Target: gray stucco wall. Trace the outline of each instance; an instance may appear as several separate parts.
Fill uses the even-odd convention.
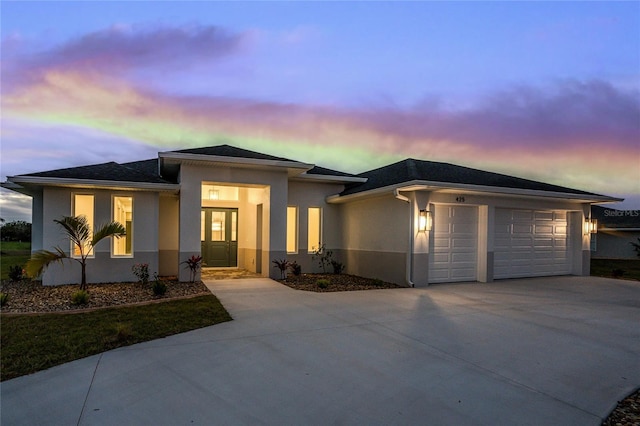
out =
[[[134,192],[88,189],[73,190],[68,188],[44,188],[43,193],[42,226],[43,249],[50,250],[57,246],[69,253],[71,248],[69,240],[65,238],[61,229],[53,220],[72,214],[72,194],[94,194],[94,223],[98,226],[112,220],[112,196],[133,196],[133,257],[111,257],[111,239],[105,239],[96,246],[94,257],[87,260],[87,282],[103,282],[136,281],[135,277],[131,272],[131,266],[136,263],[148,263],[151,275],[158,270],[158,194],[151,192]],[[53,264],[46,269],[42,277],[44,285],[80,283],[81,278],[79,262],[66,260],[63,265]]]
[[[635,259],[640,260],[636,252],[630,242],[639,243],[638,238],[640,238],[640,231],[599,230],[595,236],[596,242],[595,244],[596,250],[590,254],[593,258],[606,259]]]

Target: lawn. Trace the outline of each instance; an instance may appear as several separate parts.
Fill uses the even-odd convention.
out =
[[[0,328],[2,350],[0,354],[0,380],[6,380],[119,347],[126,346],[228,321],[232,318],[214,295],[206,295],[192,298],[145,305],[103,309],[83,313],[63,314],[11,315],[2,313]]]
[[[1,270],[0,279],[8,279],[9,266],[16,265],[24,266],[30,256],[31,244],[27,242],[9,242],[5,241],[0,243],[0,264]]]
[[[620,278],[625,279],[640,280],[640,259],[591,259],[591,275],[594,276]],[[615,272],[621,273],[623,274],[617,276]]]

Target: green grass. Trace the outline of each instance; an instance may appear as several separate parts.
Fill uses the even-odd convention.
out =
[[[8,275],[9,267],[13,265],[19,265],[24,266],[24,265],[30,257],[31,244],[22,242],[0,242],[0,279],[8,279]]]
[[[231,317],[215,296],[208,295],[187,299],[132,307],[110,308],[89,312],[70,314],[1,315],[1,325],[0,380],[6,380],[116,348],[159,338],[231,320]]]
[[[617,278],[640,280],[640,258],[636,260],[628,259],[591,259],[591,276],[610,277],[608,278],[614,277],[613,270],[620,270],[624,271],[623,275]]]

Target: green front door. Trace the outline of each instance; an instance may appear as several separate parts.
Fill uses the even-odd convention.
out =
[[[212,208],[202,208],[201,215],[201,248],[203,260],[203,266],[208,267],[236,267],[237,263],[238,235],[237,236],[238,213],[238,209]]]

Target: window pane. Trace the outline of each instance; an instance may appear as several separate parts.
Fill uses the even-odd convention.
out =
[[[237,212],[232,210],[231,215],[231,222],[232,220],[231,227],[231,241],[237,241]]]
[[[297,231],[298,220],[297,207],[293,206],[289,206],[287,209],[287,245],[286,249],[288,253],[297,253],[297,237],[298,229]]]
[[[226,212],[222,211],[223,212],[212,211],[211,230],[211,241],[225,241],[225,218]]]
[[[205,240],[205,212],[203,209],[201,212],[201,241],[204,242]]]
[[[94,217],[94,195],[88,195],[74,194],[74,207],[73,216],[82,216],[86,217],[89,227],[91,236],[93,235]],[[77,246],[73,245],[73,256],[81,256],[80,250]],[[90,250],[90,246],[91,245],[87,244],[84,249],[85,253]]]
[[[308,208],[308,251],[311,252],[316,250],[322,245],[321,224],[321,208]]]
[[[113,220],[122,224],[126,232],[126,236],[119,238],[113,238],[113,255],[120,256],[132,254],[133,231],[132,228],[132,206],[133,202],[132,197],[114,197],[113,206]]]

